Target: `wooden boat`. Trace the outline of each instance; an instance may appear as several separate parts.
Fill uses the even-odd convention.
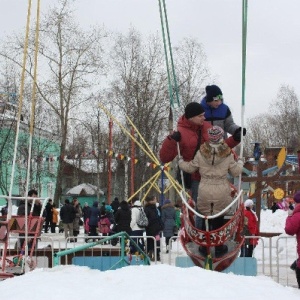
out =
[[[202,216],[195,211],[194,208],[195,202],[190,198],[187,202],[181,194],[181,197],[183,201],[182,222],[182,227],[180,233],[180,239],[184,249],[196,266],[217,271],[222,271],[229,267],[237,257],[244,242],[244,237],[242,233],[244,225],[244,207],[242,199],[242,190],[237,197],[233,201],[230,206],[225,209],[220,213],[214,216]],[[204,231],[195,227],[195,215],[201,216],[206,221],[206,228],[208,228],[208,220],[226,213],[231,210],[231,214],[226,214],[225,220],[229,220],[224,225],[216,230],[209,231],[209,230]],[[222,246],[227,245],[228,251],[221,256],[216,255],[215,248],[217,246]]]

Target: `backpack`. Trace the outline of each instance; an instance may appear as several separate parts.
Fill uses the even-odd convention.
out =
[[[110,233],[110,226],[111,224],[108,218],[109,217],[103,217],[105,218],[101,218],[98,224],[98,228],[100,232],[100,233],[105,234]]]
[[[148,226],[149,222],[145,212],[143,208],[139,209],[140,212],[137,220],[137,225],[140,227],[144,227]]]

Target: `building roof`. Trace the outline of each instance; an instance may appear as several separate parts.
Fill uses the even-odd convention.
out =
[[[78,195],[76,196],[85,195],[97,195],[97,186],[92,185],[92,184],[87,183],[83,183],[81,184],[76,186],[70,189],[66,194],[69,195]],[[99,189],[99,193],[102,195],[104,195],[104,193],[103,191]]]

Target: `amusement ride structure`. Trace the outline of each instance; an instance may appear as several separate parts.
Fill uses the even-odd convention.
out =
[[[173,177],[170,171],[170,163],[163,166],[132,121],[126,116],[127,120],[132,127],[132,131],[125,128],[101,103],[99,106],[110,119],[110,122],[116,123],[121,129],[151,160],[155,165],[159,166],[159,170],[135,192],[131,191],[128,201],[137,195],[142,189],[146,189],[145,198],[153,188],[163,196],[172,188],[173,188],[183,201],[182,214],[182,227],[179,234],[181,243],[187,254],[196,266],[207,269],[218,271],[223,271],[231,265],[240,253],[240,249],[246,239],[243,234],[244,220],[243,192],[241,188],[241,175],[237,187],[232,186],[232,203],[217,215],[203,215],[196,211],[194,203],[184,185],[184,179],[182,185]],[[40,216],[32,216],[32,211],[26,212],[24,216],[12,216],[12,210],[12,182],[9,196],[0,196],[8,199],[9,209],[6,219],[0,221],[0,241],[3,245],[0,278],[12,277],[14,273],[22,273],[35,267],[33,256],[33,250],[40,235],[44,220],[41,212]],[[159,0],[159,6],[169,88],[170,106],[170,113],[176,112],[180,104],[178,89],[172,54],[171,42],[165,0]],[[242,41],[242,115],[241,126],[244,127],[245,96],[246,47],[247,29],[247,0],[243,0]],[[14,161],[12,168],[13,172],[18,142],[18,130],[20,123],[24,85],[25,67],[27,55],[28,36],[30,17],[28,12],[27,27],[25,41],[22,77],[20,91],[19,110],[17,120],[17,131],[15,144]],[[35,107],[37,57],[38,49],[39,11],[39,2],[38,0],[36,31],[35,74],[33,85],[33,94],[30,125],[29,160],[30,158],[34,119]],[[25,239],[18,256],[13,259],[6,257],[8,238],[11,233],[23,234]],[[226,223],[220,229],[210,230],[208,220],[225,215]],[[207,230],[201,230],[195,226],[195,217],[203,218]],[[228,252],[221,256],[216,256],[215,247],[227,245]],[[32,202],[32,209],[37,198],[24,197],[26,210],[28,201]],[[278,166],[279,177],[285,160],[286,154]],[[168,179],[168,186],[156,184],[160,180]],[[111,180],[111,174],[109,174],[108,187],[108,194],[110,198]],[[251,178],[247,181],[261,182],[261,178]],[[240,157],[243,152],[243,135],[241,141]],[[48,199],[38,199],[43,202],[42,211]],[[138,133],[141,143],[136,139],[134,133]],[[199,247],[205,248],[204,252],[199,252]],[[98,243],[91,243],[88,247],[92,247]],[[27,174],[29,183],[29,169]],[[178,144],[178,156],[180,153]],[[113,138],[110,133],[110,140]],[[27,186],[26,195],[28,191]]]

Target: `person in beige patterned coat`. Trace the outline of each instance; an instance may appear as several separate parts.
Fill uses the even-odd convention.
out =
[[[207,216],[214,215],[220,212],[228,206],[233,200],[231,194],[231,188],[227,177],[228,173],[235,177],[241,174],[243,166],[243,161],[240,159],[236,162],[230,148],[223,140],[224,132],[222,128],[218,126],[214,126],[208,130],[209,141],[201,145],[193,160],[188,162],[179,159],[179,167],[185,172],[192,173],[198,170],[201,176],[201,179],[198,191],[197,205],[197,209],[200,214]],[[209,230],[216,230],[224,225],[224,215],[209,220]],[[223,255],[228,250],[226,245],[216,246],[216,255]],[[199,229],[206,230],[204,222],[200,222]]]
[[[180,159],[179,162],[179,167],[183,170],[189,173],[193,173],[198,169],[201,176],[201,179],[198,192],[197,207],[199,212],[204,215],[215,215],[221,211],[232,202],[231,189],[227,178],[228,172],[235,177],[242,173],[243,161],[241,160],[235,161],[234,157],[229,146],[223,141],[223,129],[218,126],[213,126],[212,128],[208,129],[209,141],[201,145],[193,160],[189,162],[186,162]],[[215,224],[214,229],[221,227]]]

